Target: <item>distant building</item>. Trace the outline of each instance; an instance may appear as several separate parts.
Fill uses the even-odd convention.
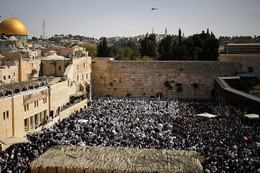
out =
[[[227,54],[260,54],[260,43],[235,43],[231,44],[227,44],[225,47],[225,51],[223,51]]]
[[[21,54],[19,53],[4,53],[2,56],[0,53],[0,85],[12,83],[17,82],[19,82],[19,70],[21,59]]]

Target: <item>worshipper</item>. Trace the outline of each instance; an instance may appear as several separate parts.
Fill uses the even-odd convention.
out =
[[[116,147],[147,148],[177,150],[198,151],[206,160],[202,163],[205,172],[257,172],[260,168],[259,148],[260,136],[259,123],[245,121],[242,117],[242,113],[234,107],[228,107],[216,105],[214,101],[209,100],[187,99],[147,99],[125,98],[94,98],[91,102],[91,107],[73,113],[67,118],[57,122],[54,126],[47,128],[43,127],[42,131],[27,134],[27,138],[30,142],[29,143],[13,145],[0,155],[0,169],[4,172],[25,172],[29,170],[30,162],[38,157],[46,151],[51,145],[86,145],[108,147],[106,146]],[[218,117],[213,119],[202,119],[195,116],[196,114],[206,112],[218,115]]]

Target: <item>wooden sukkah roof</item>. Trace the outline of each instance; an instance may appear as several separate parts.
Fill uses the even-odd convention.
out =
[[[23,81],[21,82],[13,83],[2,85],[0,87],[0,92],[11,90],[19,89],[24,87],[28,87],[34,84],[38,84],[42,82],[40,81]]]
[[[192,151],[177,150],[151,149],[125,148],[106,147],[84,146],[54,146],[48,150],[42,155],[31,163],[31,168],[36,169],[41,167],[46,168],[46,167],[59,168],[79,169],[96,170],[100,170],[107,171],[114,170],[132,172],[158,172],[162,173],[169,172],[191,172],[195,173],[203,172],[203,168],[201,164],[203,158],[198,152]]]

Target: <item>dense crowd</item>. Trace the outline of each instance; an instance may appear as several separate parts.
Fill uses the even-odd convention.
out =
[[[138,99],[100,98],[96,98],[92,100],[88,109],[75,113],[69,117],[59,122],[50,128],[45,128],[40,132],[28,134],[27,136],[29,143],[13,145],[8,149],[0,154],[0,172],[24,172],[28,171],[30,162],[46,151],[46,149],[52,145],[79,145],[125,147],[130,147],[181,150],[191,150],[200,152],[206,160],[202,163],[205,172],[260,172],[259,143],[260,134],[258,121],[254,121],[244,120],[240,111],[232,107],[223,107],[216,105],[213,101],[205,100],[186,100],[168,99],[164,100],[152,99]],[[206,112],[218,115],[218,117],[213,119],[205,119],[196,117],[196,114]]]

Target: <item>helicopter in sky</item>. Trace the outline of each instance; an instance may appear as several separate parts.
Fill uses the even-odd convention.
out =
[[[159,9],[157,8],[151,8],[152,11],[157,10]]]

